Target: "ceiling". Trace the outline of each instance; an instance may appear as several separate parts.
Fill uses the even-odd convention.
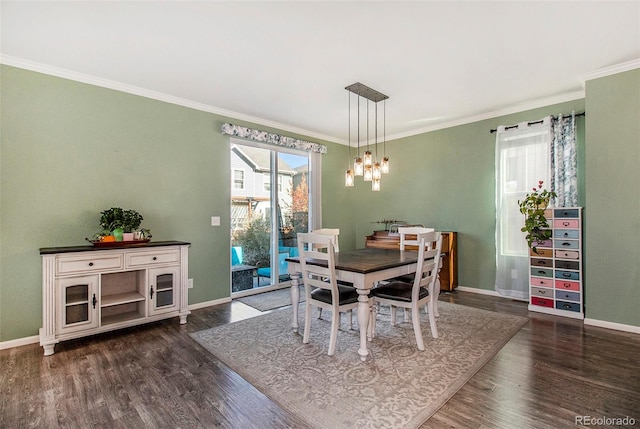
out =
[[[482,118],[583,97],[583,75],[640,59],[640,2],[590,1],[422,1],[412,2],[390,1],[319,2],[299,1],[174,1],[103,2],[1,1],[1,59],[3,63],[114,88],[344,144],[348,137],[348,86],[358,81],[390,97],[386,102],[386,140]]]

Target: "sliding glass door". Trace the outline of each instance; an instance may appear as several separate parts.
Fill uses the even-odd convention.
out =
[[[231,287],[232,295],[240,296],[275,288],[281,283],[289,280],[285,258],[297,255],[296,233],[309,231],[309,152],[299,151],[254,143],[233,141],[230,144],[231,170]]]

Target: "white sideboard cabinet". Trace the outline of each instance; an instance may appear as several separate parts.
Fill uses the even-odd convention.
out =
[[[178,316],[181,324],[185,324],[188,314],[188,250],[190,243],[178,241],[158,241],[139,246],[115,245],[107,247],[81,246],[46,248],[39,249],[42,258],[43,306],[43,325],[40,331],[40,344],[44,349],[45,356],[54,354],[55,344],[62,341]]]

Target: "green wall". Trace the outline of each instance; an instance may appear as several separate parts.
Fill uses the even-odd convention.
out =
[[[146,217],[142,225],[151,229],[155,240],[182,240],[191,242],[189,275],[195,282],[189,293],[190,305],[229,297],[229,172],[228,137],[220,135],[220,125],[226,121],[275,132],[281,131],[138,96],[7,66],[0,66],[0,130],[0,342],[36,335],[41,324],[41,266],[38,248],[80,244],[98,230],[99,211],[114,206],[137,209]],[[638,283],[638,129],[629,127],[637,116],[638,71],[588,82],[586,100],[579,100],[414,136],[386,143],[392,170],[382,181],[382,192],[374,193],[359,179],[353,189],[342,186],[347,162],[347,147],[303,136],[284,134],[326,144],[329,152],[323,159],[323,226],[341,228],[341,251],[364,246],[364,237],[380,226],[371,222],[388,217],[459,232],[459,283],[464,286],[493,290],[495,257],[494,242],[494,135],[488,131],[500,125],[541,118],[545,115],[587,110],[587,117],[579,120],[580,135],[586,135],[579,146],[581,176],[581,190],[587,185],[586,202],[595,209],[587,211],[586,242],[608,242],[622,250],[604,258],[595,250],[587,251],[587,317],[639,326],[640,321],[630,304],[640,302]],[[611,239],[611,222],[629,228]],[[210,227],[210,216],[221,216],[221,227]],[[618,116],[622,109],[628,117]]]
[[[586,86],[588,120],[586,128],[586,184],[587,188],[585,216],[586,292],[586,316],[592,319],[603,320],[636,326],[640,325],[640,207],[640,68],[623,73],[589,81]]]
[[[220,128],[229,118],[125,93],[2,65],[0,69],[1,98],[0,195],[0,342],[36,335],[42,322],[41,262],[38,248],[88,244],[83,240],[99,231],[99,212],[114,206],[136,209],[144,216],[143,226],[151,229],[154,240],[179,240],[191,242],[188,276],[194,279],[194,288],[189,291],[189,304],[211,301],[229,296],[230,272],[229,264],[230,198],[228,136],[221,135]],[[211,227],[211,216],[221,216],[221,227]],[[253,126],[242,121],[232,120],[236,124]]]

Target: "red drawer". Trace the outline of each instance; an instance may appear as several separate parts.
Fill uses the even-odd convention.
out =
[[[578,291],[580,290],[580,286],[579,282],[568,281],[564,280],[556,280],[555,283],[555,288],[558,290],[569,290]]]
[[[531,296],[531,304],[534,305],[545,307],[554,308],[554,301],[551,299],[543,298],[535,296]]]

